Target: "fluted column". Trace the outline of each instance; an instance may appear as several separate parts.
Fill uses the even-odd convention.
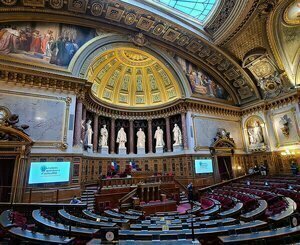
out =
[[[94,118],[93,131],[93,151],[96,152],[97,152],[98,146],[98,134],[99,130],[98,126],[99,128],[98,122],[99,116],[96,114],[94,114]]]
[[[171,134],[170,125],[170,121],[169,117],[167,117],[165,118],[166,124],[166,135],[167,151],[170,152],[172,151],[171,144]]]
[[[134,153],[134,122],[133,120],[129,120],[129,126],[130,124],[129,133],[129,153],[132,154]]]
[[[75,146],[79,146],[80,145],[81,135],[81,129],[82,111],[83,107],[82,100],[78,98],[77,97],[76,104],[76,112],[75,119],[74,136],[74,141],[73,145]]]
[[[110,141],[110,153],[113,154],[115,153],[115,118],[111,118],[111,131],[110,138],[111,136]]]
[[[188,148],[187,130],[186,121],[186,115],[183,111],[181,114],[182,131],[183,145],[185,150],[189,149]]]
[[[152,121],[150,118],[148,121],[148,153],[153,153],[153,142],[152,127]]]

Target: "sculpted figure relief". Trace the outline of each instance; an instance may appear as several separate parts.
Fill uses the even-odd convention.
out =
[[[85,139],[85,144],[87,145],[91,145],[92,143],[92,138],[93,130],[92,132],[91,122],[93,121],[89,120],[88,120],[86,124],[86,128]]]
[[[140,127],[139,130],[136,135],[137,135],[137,148],[145,148],[145,144],[146,138],[145,134]]]
[[[126,132],[125,132],[123,127],[122,126],[118,132],[117,137],[117,141],[115,142],[119,143],[119,148],[126,148],[125,144],[127,141],[127,137]]]
[[[163,134],[163,130],[158,126],[156,131],[155,132],[154,138],[156,139],[156,147],[163,147],[164,145]]]
[[[100,135],[99,146],[107,146],[108,138],[108,131],[105,124],[104,126],[103,124],[103,126],[100,131]]]
[[[248,135],[250,144],[254,145],[257,144],[263,143],[264,141],[262,129],[258,121],[255,121],[252,128],[248,128]]]
[[[182,134],[180,129],[177,124],[175,124],[173,130],[173,135],[174,145],[181,145],[182,143]]]

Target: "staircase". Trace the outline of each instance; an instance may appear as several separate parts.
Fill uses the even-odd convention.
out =
[[[182,204],[189,203],[188,198],[187,200],[186,193],[184,192],[180,192],[180,202],[178,203]]]
[[[89,186],[91,187],[86,187],[86,189],[82,192],[81,196],[81,200],[82,202],[87,204],[87,209],[91,211],[94,211],[95,201],[95,197],[94,195],[97,191],[97,186]]]
[[[130,208],[132,208],[132,204],[131,200],[137,193],[137,188],[135,188],[120,199],[119,200],[120,209],[122,210]]]

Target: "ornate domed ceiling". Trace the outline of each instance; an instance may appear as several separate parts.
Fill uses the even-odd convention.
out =
[[[93,95],[97,97],[100,101],[124,107],[142,107],[157,106],[169,103],[177,99],[181,98],[182,93],[177,81],[168,68],[159,60],[152,55],[148,53],[135,48],[129,48],[118,48],[105,52],[95,59],[88,72],[88,80],[93,82],[92,91]]]

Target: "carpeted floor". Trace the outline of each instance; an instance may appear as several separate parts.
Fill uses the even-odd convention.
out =
[[[188,203],[184,203],[186,204],[182,204],[178,206],[177,207],[177,211],[180,213],[185,213],[186,211],[187,210],[191,208],[190,204]]]

